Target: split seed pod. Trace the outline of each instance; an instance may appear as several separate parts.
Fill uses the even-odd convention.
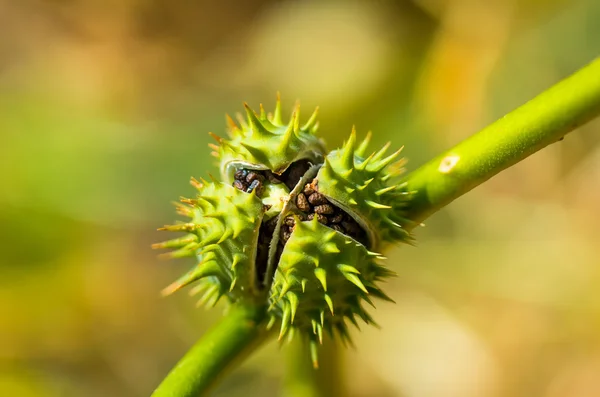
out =
[[[298,334],[308,341],[315,366],[317,362],[317,347],[323,340],[323,330],[350,343],[348,322],[358,326],[357,318],[369,324],[375,323],[363,304],[373,305],[372,298],[391,300],[381,289],[380,282],[394,274],[381,263],[384,258],[377,252],[385,242],[411,242],[411,237],[405,228],[410,221],[403,216],[403,209],[411,196],[398,181],[403,164],[398,151],[386,157],[387,146],[366,156],[370,134],[358,146],[354,129],[343,147],[327,154],[323,143],[315,134],[317,126],[316,111],[301,128],[299,121],[299,106],[294,111],[288,124],[281,122],[281,106],[278,98],[274,113],[268,116],[262,108],[258,115],[246,105],[247,120],[241,120],[239,125],[229,118],[229,139],[214,136],[220,145],[211,145],[220,161],[221,181],[193,182],[198,190],[197,199],[183,199],[178,212],[191,218],[190,222],[164,227],[168,230],[187,232],[187,236],[156,245],[157,248],[176,248],[170,256],[195,256],[200,263],[165,290],[169,293],[196,281],[196,290],[206,291],[201,301],[213,305],[224,295],[231,303],[264,302],[270,318],[268,327],[279,326],[280,337]]]

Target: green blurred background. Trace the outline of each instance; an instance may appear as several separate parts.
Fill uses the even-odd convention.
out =
[[[410,170],[481,128],[591,60],[600,50],[600,3],[596,0],[538,0],[288,1],[0,0],[0,396],[147,396],[175,363],[222,311],[198,309],[184,291],[164,300],[158,291],[191,266],[190,261],[159,261],[149,245],[166,237],[154,229],[177,218],[169,201],[193,193],[187,179],[216,172],[207,147],[209,131],[224,132],[224,113],[242,110],[241,101],[272,107],[278,89],[288,110],[301,98],[305,119],[316,104],[321,105],[321,131],[331,148],[339,145],[355,123],[360,136],[373,129],[376,145],[391,140],[395,146],[405,145]],[[379,305],[375,316],[382,328],[353,333],[357,348],[344,353],[343,364],[351,396],[467,397],[486,396],[599,397],[600,391],[600,124],[597,120],[468,194],[435,216],[417,234],[419,248],[404,246],[387,251],[388,264],[400,274],[385,290],[399,303]],[[281,396],[283,351],[271,343],[225,380],[217,396]]]

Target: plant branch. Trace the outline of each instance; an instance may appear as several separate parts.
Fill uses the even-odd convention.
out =
[[[407,218],[419,223],[454,200],[497,174],[550,144],[561,140],[565,134],[582,125],[600,114],[600,58],[597,59],[528,102],[441,155],[433,159],[408,175],[404,179],[408,184],[408,189],[416,192],[408,210]]]
[[[266,311],[265,306],[250,306],[238,305],[232,306],[225,317],[204,335],[200,339],[177,364],[153,393],[152,397],[196,397],[205,394],[232,368],[269,339],[274,333],[265,330],[264,322]]]

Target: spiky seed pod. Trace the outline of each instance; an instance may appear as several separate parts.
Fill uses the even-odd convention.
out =
[[[323,330],[331,334],[335,332],[345,341],[351,343],[348,331],[348,322],[357,325],[357,317],[369,324],[374,322],[363,306],[363,302],[372,304],[370,296],[390,300],[376,283],[393,273],[377,263],[377,259],[383,259],[379,254],[368,251],[365,246],[344,235],[321,224],[315,218],[311,221],[302,222],[296,217],[296,226],[282,253],[271,290],[271,314],[274,323],[280,318],[280,339],[288,333],[298,333],[308,337],[315,366],[317,362],[317,344],[322,343]]]
[[[231,183],[236,170],[241,168],[263,170],[269,170],[277,174],[281,174],[293,163],[300,160],[307,160],[314,164],[320,164],[326,151],[323,142],[315,136],[318,126],[317,119],[318,107],[304,125],[300,125],[300,110],[299,105],[296,106],[288,123],[283,123],[281,113],[281,103],[278,97],[274,113],[268,116],[261,105],[261,111],[258,115],[245,103],[247,122],[240,117],[240,125],[236,124],[229,116],[228,119],[230,140],[215,136],[219,144],[217,153],[220,160],[220,168],[222,179],[226,182]]]
[[[342,148],[333,151],[328,154],[317,176],[319,192],[345,211],[353,216],[363,227],[367,231],[372,248],[379,248],[382,242],[409,241],[411,237],[405,227],[410,221],[403,216],[403,211],[410,197],[410,192],[406,191],[405,186],[398,182],[404,160],[399,158],[401,149],[385,157],[389,144],[385,145],[382,149],[367,156],[367,150],[371,137],[370,133],[357,147],[355,130],[353,129],[349,139]]]
[[[164,291],[169,293],[196,281],[199,285],[193,291],[205,290],[203,301],[213,304],[224,295],[231,301],[269,302],[270,327],[279,324],[281,337],[299,334],[308,340],[315,365],[323,331],[339,334],[344,341],[349,341],[347,322],[357,325],[357,317],[369,324],[374,322],[363,306],[365,302],[372,305],[371,297],[389,300],[378,284],[393,273],[377,262],[385,258],[372,251],[379,250],[383,242],[411,241],[405,227],[409,221],[403,217],[403,208],[411,195],[397,182],[403,161],[398,159],[400,151],[384,157],[389,145],[370,155],[366,155],[370,134],[358,146],[354,129],[343,147],[324,156],[323,143],[316,136],[316,111],[306,124],[300,127],[297,107],[288,124],[281,122],[281,106],[278,99],[274,114],[268,117],[262,107],[259,116],[246,105],[247,121],[241,120],[239,126],[230,119],[230,139],[216,138],[220,146],[212,146],[220,160],[221,182],[202,183],[192,180],[198,191],[197,199],[183,199],[177,212],[191,218],[190,222],[163,228],[187,233],[184,237],[155,245],[159,248],[175,248],[170,257],[197,256],[200,263]]]
[[[257,294],[258,287],[256,282],[255,261],[258,233],[264,213],[264,206],[255,193],[244,193],[227,184],[203,181],[203,183],[193,183],[199,191],[196,199],[182,199],[183,204],[179,206],[181,212],[192,218],[190,222],[164,227],[163,230],[189,232],[185,237],[156,244],[154,248],[176,248],[169,255],[173,257],[196,256],[200,262],[187,273],[164,290],[166,295],[199,280],[197,291],[205,291],[205,295],[201,300],[213,305],[225,294],[234,302],[243,297]]]

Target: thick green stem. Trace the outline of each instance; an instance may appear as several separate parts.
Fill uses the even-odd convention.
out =
[[[273,333],[266,331],[263,322],[265,318],[266,309],[262,306],[240,306],[232,307],[227,315],[198,341],[178,363],[153,393],[152,397],[197,397],[206,394],[217,382],[229,370],[264,343]]]
[[[410,191],[417,191],[408,211],[408,218],[420,222],[462,195],[504,170],[550,144],[561,140],[564,135],[600,114],[600,58],[599,58],[507,115],[411,173],[405,178]]]

